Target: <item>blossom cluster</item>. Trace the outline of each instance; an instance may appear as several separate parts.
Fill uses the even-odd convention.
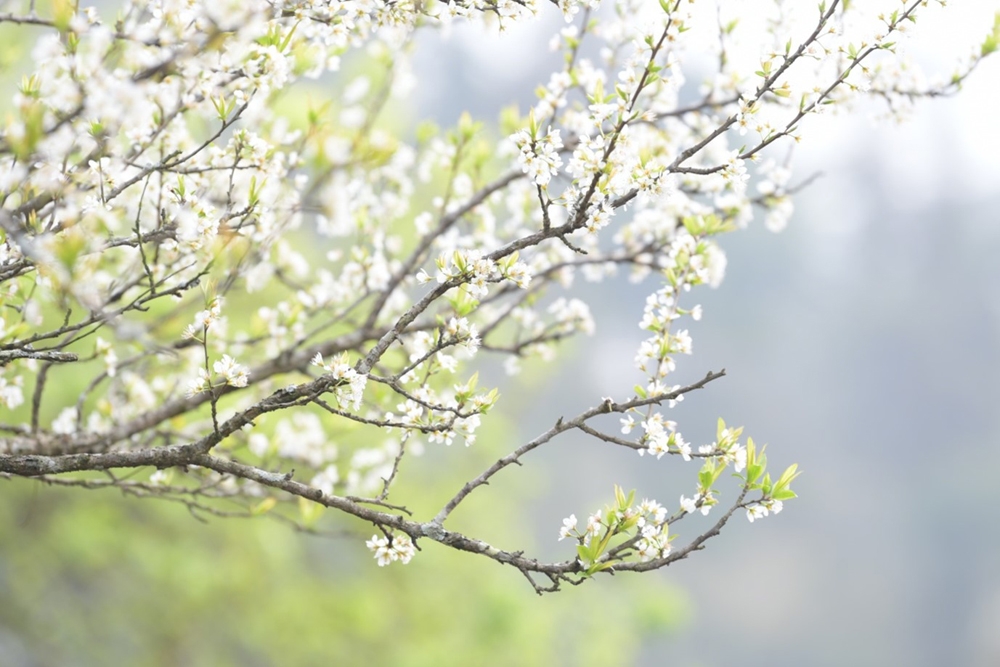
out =
[[[367,542],[380,565],[411,560],[414,534],[360,509],[374,505],[399,513],[394,484],[424,447],[477,442],[500,392],[478,386],[481,356],[500,356],[511,375],[535,359],[550,360],[565,339],[597,330],[585,285],[627,271],[631,280],[655,279],[637,325],[645,333],[634,358],[639,376],[634,395],[583,416],[572,426],[643,454],[702,460],[696,491],[672,517],[653,499],[636,504],[617,489],[614,506],[591,516],[582,530],[568,519],[560,534],[577,539],[580,573],[671,558],[669,523],[712,510],[722,495],[716,484],[725,469],[742,478],[741,506],[751,520],[781,511],[796,470],[771,479],[762,453],[721,421],[715,442],[694,450],[667,413],[688,391],[674,380],[682,358],[692,354],[702,309],[689,294],[722,283],[728,266],[718,238],[749,225],[760,209],[766,227],[777,232],[791,221],[793,184],[786,148],[802,137],[810,117],[869,93],[887,101],[892,113],[908,108],[913,98],[955,88],[1000,42],[1000,28],[940,87],[920,78],[901,55],[905,29],[928,3],[909,0],[882,12],[832,1],[811,14],[775,9],[765,29],[743,28],[764,15],[745,2],[707,8],[690,0],[608,0],[596,19],[597,0],[559,0],[558,11],[531,0],[421,2],[369,0],[163,0],[153,4],[128,0],[117,15],[60,1],[44,17],[29,8],[0,19],[42,30],[0,132],[0,472],[15,452],[53,456],[84,453],[163,458],[154,484],[164,494],[245,498],[249,514],[266,513],[290,494],[300,496],[298,521],[318,521],[313,504],[333,506],[377,524],[384,534]],[[546,75],[528,112],[504,111],[497,134],[464,113],[452,129],[421,126],[394,134],[384,111],[407,100],[419,81],[411,49],[417,30],[476,22],[498,30],[551,9],[568,20],[551,44],[564,55],[557,70]],[[439,520],[490,477],[570,427],[561,421],[555,431],[508,454],[460,490]],[[608,411],[620,413],[622,435],[601,433],[586,422]],[[177,442],[197,443],[198,462],[168,459]],[[318,102],[302,84],[320,77],[337,94]],[[309,495],[276,468],[296,470],[319,495]],[[689,65],[707,54],[719,67],[707,77]],[[347,56],[360,65],[340,70]]]
[[[612,567],[616,559],[622,559],[634,555],[641,563],[669,556],[672,550],[667,509],[654,500],[645,499],[638,503],[634,503],[634,492],[626,497],[620,488],[616,488],[616,505],[596,512],[588,516],[586,525],[581,531],[575,514],[563,520],[558,539],[575,538],[579,545],[578,556],[584,566],[595,571]],[[614,537],[626,541],[616,548],[612,546]]]
[[[482,255],[482,250],[474,249],[467,251],[456,250],[449,258],[441,257],[437,258],[437,272],[436,279],[438,283],[461,281],[471,295],[480,299],[490,294],[488,284],[498,282],[505,279],[522,289],[526,289],[531,281],[531,272],[526,263],[517,260],[517,255],[510,255],[505,261],[498,262]],[[422,269],[417,278],[418,282],[424,283],[430,282],[430,276]]]
[[[543,188],[547,188],[552,176],[558,175],[563,162],[558,151],[563,148],[560,130],[548,130],[546,135],[537,139],[533,138],[528,130],[521,130],[510,138],[518,149],[518,161],[525,174],[529,175],[534,183]]]
[[[325,362],[321,353],[317,353],[315,357],[311,360],[311,364],[329,373],[338,384],[335,390],[335,394],[339,403],[351,407],[355,410],[359,409],[368,380],[366,375],[357,372],[348,362],[346,353],[342,354],[334,361]]]
[[[389,537],[376,535],[366,542],[366,546],[372,551],[377,562],[380,567],[398,561],[404,564],[408,563],[415,553],[415,547],[408,535],[398,533]]]
[[[697,456],[705,460],[698,474],[698,488],[692,497],[680,495],[677,513],[670,517],[666,508],[655,500],[645,499],[636,506],[634,491],[627,495],[619,488],[615,488],[615,505],[590,515],[584,528],[580,529],[575,514],[565,518],[559,531],[559,541],[569,537],[577,539],[579,558],[588,575],[606,569],[620,568],[629,562],[637,561],[641,563],[670,557],[672,549],[670,541],[675,535],[668,531],[669,525],[695,513],[707,517],[719,503],[717,483],[723,472],[730,468],[742,482],[743,491],[730,513],[738,507],[744,508],[749,522],[783,511],[783,501],[796,496],[789,486],[799,474],[795,465],[788,467],[775,482],[766,471],[766,457],[749,438],[745,445],[739,442],[743,429],[729,427],[719,419],[716,441],[699,447]],[[675,422],[664,422],[657,412],[641,423],[645,432],[636,446],[640,455],[649,452],[659,458],[668,453],[679,454],[686,462],[693,459],[691,446],[675,430]],[[621,420],[623,433],[629,434],[636,425],[631,414]],[[760,492],[754,500],[745,499],[749,492]],[[725,524],[728,514],[719,521]]]

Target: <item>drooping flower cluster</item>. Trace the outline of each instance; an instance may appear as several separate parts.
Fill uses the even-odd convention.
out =
[[[376,535],[366,542],[366,546],[373,552],[378,565],[382,567],[396,561],[405,564],[409,562],[415,553],[415,547],[408,535],[398,533],[389,537]]]

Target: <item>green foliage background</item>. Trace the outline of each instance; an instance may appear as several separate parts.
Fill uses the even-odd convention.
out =
[[[182,504],[126,497],[114,490],[93,491],[52,487],[33,480],[0,480],[0,666],[43,665],[227,666],[284,665],[613,665],[634,663],[643,640],[674,631],[681,617],[681,599],[661,577],[615,577],[539,598],[517,571],[486,559],[426,543],[410,565],[379,568],[363,543],[372,529],[329,512],[322,527],[350,532],[342,537],[315,537],[266,518],[195,520]],[[514,433],[501,414],[490,414],[475,448],[458,447],[430,460],[406,460],[416,468],[400,494],[414,510],[435,508],[469,478],[510,448],[490,439],[490,433]],[[533,549],[530,500],[485,488],[455,518],[455,526],[507,548]],[[40,32],[10,25],[0,27],[0,89],[13,91],[22,73],[32,69],[27,55]],[[73,404],[87,377],[60,377],[54,369],[41,416],[47,424],[62,407]],[[302,114],[319,91],[304,89],[277,103]],[[28,405],[7,416],[14,422],[28,417]],[[543,539],[555,541],[558,526],[549,526]],[[316,252],[307,240],[299,245],[304,253]],[[514,474],[532,475],[530,464]],[[569,545],[557,558],[573,554]]]
[[[0,665],[340,665],[600,665],[633,664],[642,639],[669,632],[679,620],[678,599],[661,579],[649,576],[608,578],[539,598],[515,570],[427,543],[410,565],[378,568],[358,537],[333,538],[304,535],[268,518],[194,520],[182,505],[123,497],[116,492],[53,488],[34,481],[20,480],[0,484]],[[512,527],[523,507],[506,501],[492,504],[497,510],[476,520]]]

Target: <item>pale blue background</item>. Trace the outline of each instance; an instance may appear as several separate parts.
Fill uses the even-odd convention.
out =
[[[674,411],[682,429],[697,444],[711,440],[718,415],[745,427],[758,441],[770,443],[772,466],[800,462],[799,500],[788,504],[785,513],[752,526],[741,516],[703,552],[656,575],[673,581],[689,602],[690,617],[682,631],[644,646],[642,665],[880,665],[989,667],[1000,663],[1000,507],[997,374],[1000,362],[1000,136],[995,124],[1000,67],[989,62],[955,99],[926,102],[903,127],[869,120],[875,107],[859,109],[856,117],[818,119],[804,126],[794,182],[819,169],[827,174],[797,198],[797,211],[787,232],[771,235],[757,219],[748,230],[723,239],[730,264],[723,287],[691,296],[705,307],[705,318],[692,327],[695,355],[682,361],[674,381],[691,381],[724,366],[730,375],[690,398]],[[441,50],[421,46],[415,69],[437,83],[423,89],[417,112],[451,122],[462,107],[487,120],[514,98],[526,109],[534,86],[547,79],[555,58],[546,51],[546,27],[515,32],[512,47],[461,31]],[[522,442],[550,424],[555,414],[574,414],[608,394],[622,397],[639,378],[632,367],[643,298],[653,287],[620,280],[602,285],[591,298],[599,333],[566,352],[531,400],[511,398],[506,407],[523,412]],[[693,492],[694,469],[600,446],[581,437],[568,439],[525,461],[552,484],[541,502],[536,525],[539,543],[553,543],[561,517],[604,505],[615,482],[676,506],[678,495]],[[947,73],[967,42],[985,32],[994,2],[936,12],[915,52],[921,60]]]

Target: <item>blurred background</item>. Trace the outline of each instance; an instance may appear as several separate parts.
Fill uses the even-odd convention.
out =
[[[795,154],[795,182],[818,170],[825,175],[796,197],[796,215],[782,234],[766,232],[759,220],[722,240],[730,264],[722,287],[697,293],[706,315],[692,326],[694,355],[681,361],[674,381],[687,383],[723,366],[729,374],[674,408],[681,432],[696,444],[711,442],[719,415],[768,446],[773,468],[797,461],[804,473],[783,513],[751,525],[740,515],[703,551],[656,574],[606,578],[539,599],[514,570],[430,546],[408,566],[378,569],[356,535],[318,539],[266,520],[196,522],[182,506],[121,498],[113,492],[64,491],[25,481],[0,483],[0,665],[443,665],[880,665],[993,667],[1000,664],[1000,408],[1000,130],[1000,62],[985,62],[955,98],[922,102],[905,125],[871,122],[877,106],[809,121]],[[618,279],[599,285],[589,298],[598,325],[595,336],[571,343],[550,366],[532,369],[502,390],[501,412],[488,418],[479,447],[424,456],[412,474],[424,481],[427,498],[448,497],[467,475],[552,424],[555,416],[573,414],[608,395],[623,396],[640,378],[632,365],[644,297],[654,286]],[[526,458],[526,465],[474,496],[455,522],[494,542],[564,559],[566,546],[556,541],[561,518],[582,515],[608,503],[615,482],[675,508],[679,494],[692,494],[694,471],[669,457],[658,461],[569,436]],[[449,41],[418,43],[414,68],[420,79],[412,116],[452,124],[464,108],[488,122],[513,100],[525,107],[558,58],[544,47],[562,19],[549,13],[546,21],[513,28],[501,41],[476,30],[456,29]],[[929,69],[945,72],[986,32],[1000,3],[983,1],[937,11],[918,27],[913,48]]]

